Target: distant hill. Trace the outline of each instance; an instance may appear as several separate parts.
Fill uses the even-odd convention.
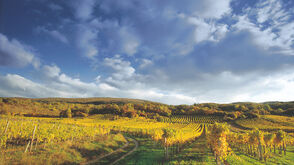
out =
[[[142,115],[147,115],[145,112],[151,113],[153,114],[157,113],[162,114],[167,110],[162,107],[168,107],[168,105],[156,102],[149,101],[145,100],[125,98],[111,98],[107,97],[87,98],[32,98],[10,97],[0,97],[0,114],[22,115],[29,116],[35,116],[54,117],[63,116],[61,114],[70,109],[74,116],[86,116],[90,114],[106,114],[133,115],[139,115],[142,113],[135,110],[144,110],[144,112]]]
[[[234,120],[239,118],[250,117],[261,115],[277,115],[294,116],[294,102],[282,102],[274,101],[261,103],[247,102],[237,102],[229,104],[204,103],[189,105],[167,105],[162,103],[138,99],[122,98],[99,97],[87,98],[32,98],[0,97],[0,113],[5,114],[35,116],[63,117],[66,111],[70,111],[75,116],[86,116],[96,114],[113,114],[123,116],[142,116],[152,118],[160,116],[181,115],[213,115],[224,116],[224,118]]]
[[[165,105],[162,103],[145,100],[138,99],[124,98],[120,98],[102,97],[92,97],[90,98],[41,98],[31,99],[33,100],[41,102],[60,102],[69,103],[88,104],[92,104],[96,105],[103,104],[116,104],[120,105],[129,103],[136,104],[150,103],[155,104],[160,104]]]

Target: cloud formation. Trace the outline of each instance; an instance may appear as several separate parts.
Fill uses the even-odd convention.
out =
[[[147,1],[133,0],[118,1],[114,0],[104,0],[100,1],[88,0],[80,0],[76,1],[64,1],[53,4],[45,1],[47,9],[58,11],[63,18],[47,19],[54,20],[33,27],[40,32],[39,36],[48,35],[57,40],[67,44],[70,53],[60,57],[56,57],[56,62],[49,58],[50,62],[59,64],[48,65],[46,61],[35,70],[36,74],[35,80],[26,75],[7,73],[0,76],[0,95],[7,96],[47,97],[94,97],[102,96],[139,98],[173,104],[201,102],[262,101],[275,100],[293,100],[292,92],[294,88],[293,84],[294,56],[294,11],[293,4],[280,0],[241,1],[237,0],[187,0],[183,1],[173,0],[151,0]],[[5,35],[0,35],[1,66],[27,66],[38,61],[31,49],[16,40],[9,40]],[[80,79],[69,75],[82,75]],[[63,48],[59,48],[62,53],[66,52]],[[24,84],[18,83],[20,81],[26,82]],[[36,48],[45,49],[42,46]]]
[[[32,49],[32,48],[21,43],[17,40],[13,39],[9,40],[6,36],[0,33],[0,66],[6,66],[11,67],[9,66],[16,67],[23,67],[30,64],[34,66],[34,67],[38,67],[40,63],[38,59],[35,55]]]
[[[283,5],[283,2],[279,0],[271,0],[269,1],[261,1],[257,3],[255,7],[247,8],[244,11],[246,12],[242,15],[236,16],[237,22],[234,27],[239,30],[248,30],[254,37],[254,42],[256,43],[265,49],[271,50],[273,53],[277,53],[289,55],[294,55],[293,48],[294,41],[293,40],[294,34],[293,29],[294,31],[293,14],[293,5],[286,9]]]
[[[78,28],[76,39],[76,44],[78,48],[79,48],[83,55],[84,56],[92,60],[94,60],[97,55],[98,55],[99,51],[97,48],[96,43],[97,36],[98,30],[87,27],[89,26],[81,25],[81,24],[77,26]]]
[[[86,20],[91,18],[92,16],[94,5],[96,4],[95,0],[77,0],[79,1],[75,1],[71,3],[72,7],[75,9],[75,13],[74,13],[76,18],[81,20],[86,21]]]
[[[78,20],[77,33],[77,43],[82,50],[82,54],[87,57],[91,57],[99,55],[105,57],[111,54],[133,55],[140,54],[149,56],[166,55],[185,55],[191,52],[195,43],[207,40],[218,40],[226,30],[226,25],[217,23],[215,20],[230,12],[230,0],[223,0],[216,3],[211,1],[187,1],[183,2],[173,1],[138,1],[132,0],[119,2],[111,0],[109,1],[102,1],[97,4],[90,0],[74,3],[70,5],[73,6],[73,12]],[[210,19],[210,21],[204,19]]]
[[[40,26],[38,27],[34,30],[38,33],[43,33],[47,34],[52,37],[60,41],[61,42],[65,43],[66,44],[70,43],[69,42],[66,36],[60,33],[59,31],[55,30],[48,30],[47,28]]]
[[[4,96],[7,97],[11,96],[26,97],[127,97],[143,99],[155,100],[165,102],[173,101],[169,103],[178,104],[185,100],[188,101],[194,100],[192,98],[179,94],[163,94],[154,90],[138,88],[128,89],[119,89],[113,86],[106,82],[95,82],[95,81],[87,83],[82,81],[79,79],[71,77],[61,72],[59,67],[55,65],[44,65],[39,74],[43,76],[43,81],[38,83],[34,82],[19,75],[15,74],[8,74],[4,76],[0,75],[0,96]]]

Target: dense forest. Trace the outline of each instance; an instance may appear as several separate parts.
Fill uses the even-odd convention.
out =
[[[42,99],[20,98],[0,98],[0,113],[9,115],[30,116],[59,117],[84,117],[95,114],[115,114],[119,116],[129,117],[131,118],[139,116],[150,118],[168,117],[172,115],[216,115],[221,117],[225,120],[234,120],[240,118],[252,118],[259,117],[259,115],[267,115],[271,114],[275,115],[294,116],[294,102],[270,102],[260,103],[242,102],[227,104],[204,103],[189,105],[168,105],[155,102],[134,99],[112,98],[46,98]]]

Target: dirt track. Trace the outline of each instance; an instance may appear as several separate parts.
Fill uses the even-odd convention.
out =
[[[130,139],[135,143],[135,147],[130,151],[118,159],[116,160],[112,163],[109,165],[114,165],[115,164],[126,157],[131,154],[135,151],[136,151],[139,145],[137,140],[134,139],[129,137],[125,137]]]
[[[128,137],[125,136],[125,137],[127,140],[126,144],[123,146],[119,148],[114,151],[104,155],[102,155],[93,160],[89,161],[85,163],[82,163],[82,165],[89,165],[98,163],[100,160],[104,158],[120,151],[129,146],[130,142],[131,139],[135,144],[135,147],[130,151],[125,154],[116,160],[112,163],[110,164],[113,165],[123,159],[127,156],[134,152],[138,147],[138,143],[135,139]]]

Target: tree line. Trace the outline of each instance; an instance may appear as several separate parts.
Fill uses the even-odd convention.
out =
[[[205,103],[189,105],[169,105],[139,100],[140,101],[130,100],[127,99],[122,101],[113,100],[109,98],[103,101],[99,100],[95,102],[95,99],[72,99],[39,99],[17,98],[0,98],[0,113],[14,115],[35,116],[60,117],[65,117],[69,116],[74,117],[84,117],[95,114],[113,114],[121,116],[131,117],[129,118],[140,116],[148,118],[156,118],[159,116],[164,116],[168,117],[172,115],[205,115],[220,116],[227,120],[234,120],[240,118],[252,118],[257,117],[260,115],[270,115],[268,114],[279,115],[294,116],[294,102],[278,102],[256,103],[235,103],[227,104]]]

